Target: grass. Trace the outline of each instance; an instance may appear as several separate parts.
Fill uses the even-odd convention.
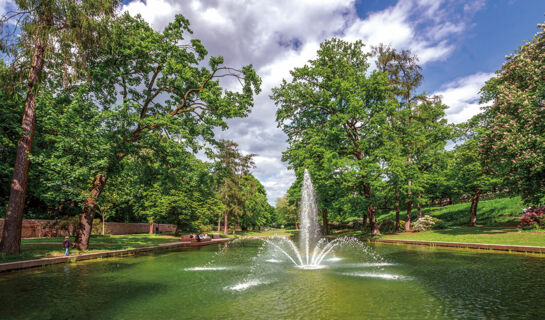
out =
[[[298,231],[299,230],[291,229],[272,229],[274,230],[258,231],[246,231],[238,232],[233,235],[232,233],[225,236],[230,238],[243,237],[257,237],[280,236],[291,236],[295,235]],[[220,235],[224,236],[223,234]]]
[[[478,227],[466,227],[469,217],[469,210],[471,203],[464,203],[440,207],[423,208],[422,215],[429,215],[442,220],[442,225],[446,228],[421,232],[405,232],[381,235],[377,238],[391,239],[473,243],[496,244],[514,245],[545,246],[545,230],[537,230],[529,231],[517,229],[515,226],[519,223],[524,205],[519,197],[480,201],[478,205],[477,218]],[[345,229],[343,230],[333,230],[333,236],[339,236],[370,237],[369,232],[358,230]],[[389,212],[378,216],[379,221],[386,219],[395,220],[395,212]],[[416,220],[416,211],[414,210],[412,219]],[[402,212],[401,219],[405,218],[406,213]]]
[[[453,227],[441,230],[434,230],[422,232],[411,232],[384,235],[382,239],[392,239],[415,240],[453,242],[476,243],[494,244],[515,245],[538,246],[545,246],[545,230],[533,231],[522,231],[517,229],[501,227]]]
[[[519,218],[522,214],[521,210],[524,206],[519,196],[512,198],[503,198],[481,201],[478,203],[477,218],[477,223],[486,226],[505,226],[507,225],[514,226],[519,223]],[[422,215],[430,215],[436,218],[441,219],[446,227],[461,226],[466,225],[469,219],[469,211],[471,204],[469,201],[468,203],[455,204],[442,207],[430,207],[422,209]],[[395,220],[395,212],[391,211],[385,214],[380,214],[376,217],[379,221],[387,218],[391,220]],[[412,219],[416,220],[416,210],[413,209],[412,215]],[[401,219],[406,220],[406,212],[401,212]]]
[[[137,248],[151,246],[155,246],[160,244],[179,241],[179,237],[167,235],[133,234],[131,235],[92,235],[89,244],[89,250],[85,251],[81,251],[76,249],[71,249],[71,255],[77,255],[87,253],[91,253],[116,250],[120,250]],[[22,242],[21,254],[0,254],[0,263],[45,258],[55,257],[64,255],[64,250],[62,247],[63,237],[55,238],[43,238],[23,239]]]

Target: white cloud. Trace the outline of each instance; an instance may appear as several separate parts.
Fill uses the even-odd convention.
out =
[[[14,6],[14,1],[10,0],[0,0],[0,16],[4,15],[4,14]]]
[[[442,97],[442,102],[450,107],[446,111],[448,121],[454,123],[460,123],[465,121],[477,114],[481,112],[479,101],[480,96],[479,92],[487,80],[494,76],[494,73],[478,73],[457,79],[443,86],[440,91],[433,93]]]
[[[133,16],[140,14],[144,20],[151,24],[155,29],[160,30],[164,28],[174,17],[178,13],[180,13],[181,7],[167,0],[149,0],[145,1],[141,0],[135,0],[122,7],[122,11],[127,11]]]
[[[282,131],[276,127],[275,118],[276,108],[269,98],[271,88],[278,85],[282,79],[290,79],[289,71],[315,57],[319,45],[323,40],[335,36],[351,41],[359,39],[370,45],[386,43],[398,48],[409,48],[419,55],[422,63],[445,59],[454,49],[455,35],[459,35],[467,27],[466,18],[451,14],[450,5],[438,0],[399,0],[396,5],[370,14],[362,18],[357,15],[356,0],[261,0],[257,1],[217,0],[202,1],[194,0],[179,1],[171,0],[135,0],[122,8],[132,14],[138,13],[156,29],[161,30],[178,13],[182,13],[190,22],[195,37],[201,40],[211,55],[223,55],[227,65],[238,67],[251,63],[263,79],[263,91],[256,99],[254,108],[249,118],[229,120],[230,130],[217,133],[220,137],[234,140],[244,152],[259,154],[254,174],[265,186],[271,203],[285,192],[295,179],[293,175],[280,160],[282,151],[286,148],[286,138]],[[479,9],[468,7],[468,11]]]
[[[402,49],[411,49],[419,58],[421,65],[432,61],[443,60],[447,58],[455,48],[450,37],[465,30],[466,24],[463,18],[458,16],[454,17],[447,7],[440,7],[443,1],[437,0],[400,0],[396,5],[381,11],[372,13],[365,19],[357,19],[345,32],[345,38],[352,41],[362,39],[366,44],[375,45],[381,43],[388,44],[395,48]]]

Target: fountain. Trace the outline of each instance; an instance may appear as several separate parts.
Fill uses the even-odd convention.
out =
[[[299,214],[300,225],[301,227],[300,232],[299,249],[292,240],[285,238],[276,238],[265,240],[268,244],[290,260],[297,267],[303,269],[318,269],[323,268],[322,261],[339,244],[347,240],[343,239],[336,239],[330,242],[325,239],[321,239],[321,229],[317,219],[317,215],[318,211],[317,206],[316,196],[310,175],[307,169],[305,169],[302,190],[301,206]]]

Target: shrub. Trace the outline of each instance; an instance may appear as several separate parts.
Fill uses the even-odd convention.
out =
[[[432,217],[429,215],[425,215],[419,219],[415,221],[415,222],[412,226],[414,230],[419,231],[424,231],[428,230],[435,224],[437,219]]]
[[[102,223],[101,219],[97,218],[95,218],[94,220],[93,218],[92,234],[102,234]],[[109,234],[110,232],[109,228],[105,225],[105,226],[104,230],[105,234]],[[79,220],[78,221],[79,223]]]
[[[363,218],[359,217],[360,218],[355,218],[350,221],[347,223],[347,227],[354,229],[358,229],[358,230],[362,229],[363,225]]]
[[[392,233],[396,232],[395,227],[395,220],[390,220],[392,219],[385,218],[379,222],[379,230],[383,233]],[[400,220],[400,231],[403,231],[404,229],[404,221]]]
[[[446,229],[447,227],[447,223],[440,219],[434,218],[435,219],[435,223],[433,224],[432,229]]]
[[[524,229],[538,229],[545,226],[545,207],[539,207],[537,208],[532,208],[525,213],[521,218],[521,223],[516,227]]]
[[[63,234],[71,234],[73,235],[79,223],[79,216],[66,216],[68,217],[63,217],[54,221],[49,222],[44,225],[45,233],[41,236],[50,237],[54,237],[59,236]],[[58,231],[65,231],[59,233]]]

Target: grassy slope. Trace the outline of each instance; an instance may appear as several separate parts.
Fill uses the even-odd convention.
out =
[[[393,239],[437,241],[498,244],[540,246],[545,246],[545,230],[533,231],[522,231],[514,227],[520,222],[521,211],[524,206],[519,196],[514,198],[503,198],[478,202],[477,227],[466,227],[469,216],[470,203],[465,203],[439,207],[423,208],[423,215],[430,215],[442,220],[446,229],[433,230],[424,232],[406,232],[394,234],[384,234],[380,238]],[[347,232],[340,232],[335,235],[351,235],[359,237],[369,237],[364,232],[351,230]],[[395,212],[389,212],[378,216],[378,221],[388,218],[395,221]],[[413,210],[412,217],[416,220],[416,210]],[[406,213],[401,211],[401,219],[405,218]]]
[[[509,225],[514,226],[519,223],[519,218],[522,214],[521,210],[524,206],[519,196],[514,198],[503,198],[491,200],[480,201],[478,205],[477,216],[477,224],[488,226],[502,226]],[[469,219],[469,211],[471,203],[462,203],[440,207],[435,207],[423,208],[422,215],[429,215],[441,219],[447,227],[456,226],[461,226],[466,225]],[[395,220],[395,212],[392,211],[378,216],[378,220],[387,219]],[[401,219],[406,220],[406,212],[401,212]],[[412,219],[416,220],[416,211],[414,208],[412,214]]]

